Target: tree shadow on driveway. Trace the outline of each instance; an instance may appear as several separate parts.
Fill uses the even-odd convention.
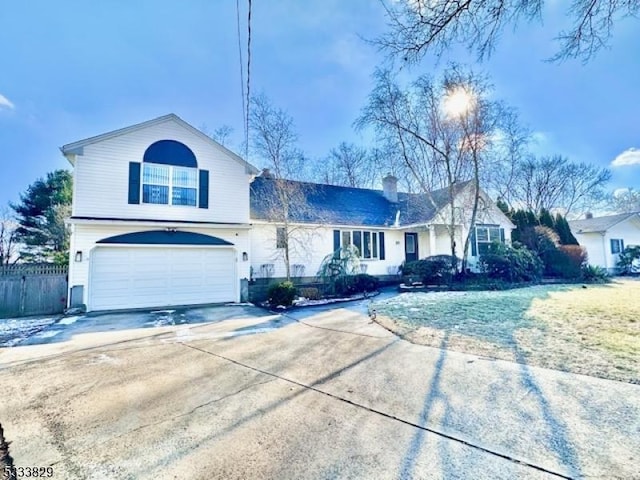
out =
[[[440,382],[442,370],[447,353],[446,349],[448,336],[446,333],[440,345],[440,354],[434,368],[433,376],[428,387],[422,410],[418,418],[417,424],[423,427],[428,425],[429,416],[437,400],[447,403],[446,395],[440,390]],[[402,461],[399,474],[399,479],[409,479],[413,478],[413,472],[415,468],[417,459],[423,446],[425,436],[428,432],[422,429],[416,429],[406,454]],[[441,466],[444,470],[444,465],[442,462]]]

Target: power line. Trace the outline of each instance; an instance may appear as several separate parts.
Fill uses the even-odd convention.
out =
[[[240,8],[239,1],[241,0],[236,0],[236,13],[237,27],[238,47],[239,53],[240,75],[241,96],[243,121],[245,144],[248,137],[247,124],[246,120],[247,116],[247,109],[245,104],[244,83],[244,70],[242,50],[241,40],[240,19]]]
[[[247,31],[247,74],[246,97],[246,106],[245,129],[245,159],[248,159],[249,137],[249,121],[250,99],[250,77],[251,55],[251,24],[252,4],[252,0],[248,0],[248,8]]]

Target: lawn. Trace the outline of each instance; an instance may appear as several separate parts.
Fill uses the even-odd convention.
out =
[[[391,299],[371,304],[379,323],[411,342],[484,356],[640,384],[640,280],[618,280],[607,285],[557,285],[537,286],[504,291],[472,292],[405,293]]]

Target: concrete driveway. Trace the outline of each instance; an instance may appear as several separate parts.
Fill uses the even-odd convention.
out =
[[[367,478],[381,479],[436,478],[640,478],[640,386],[570,374],[457,353],[441,349],[417,346],[397,338],[367,318],[365,301],[345,306],[298,311],[283,317],[245,306],[198,310],[198,321],[138,328],[133,316],[89,317],[80,319],[54,342],[0,349],[0,418],[18,466],[52,466],[58,479]],[[123,321],[127,328],[109,328]]]

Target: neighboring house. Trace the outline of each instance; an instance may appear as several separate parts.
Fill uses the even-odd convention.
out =
[[[67,145],[60,149],[74,168],[74,193],[72,215],[67,221],[71,227],[69,280],[71,305],[85,304],[90,311],[217,303],[241,300],[241,279],[284,276],[282,221],[271,213],[275,180],[268,175],[256,176],[259,170],[173,114]],[[424,195],[397,193],[395,177],[387,176],[383,181],[384,191],[286,181],[300,193],[290,215],[289,233],[292,276],[314,276],[323,258],[338,247],[354,244],[361,253],[363,269],[374,275],[396,274],[403,261],[450,253],[448,192],[444,189],[431,193],[432,202]],[[471,268],[492,241],[509,241],[514,226],[483,192],[469,257]],[[456,217],[469,219],[472,201],[472,185],[467,182],[455,186]],[[461,255],[466,232],[467,220],[455,224],[457,251]]]
[[[616,273],[619,254],[628,246],[640,245],[640,212],[636,212],[598,217],[587,214],[585,219],[570,221],[569,223],[572,233],[580,245],[586,248],[588,256],[588,262],[592,265],[597,265],[612,273]]]

